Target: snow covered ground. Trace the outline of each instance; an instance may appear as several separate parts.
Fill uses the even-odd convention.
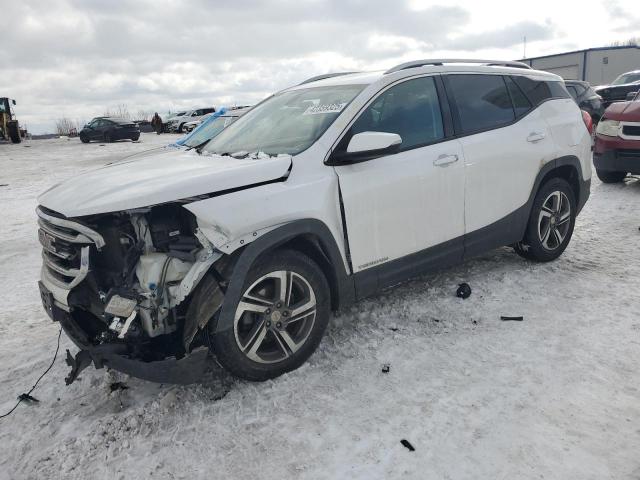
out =
[[[33,394],[41,403],[22,406],[0,422],[0,479],[131,479],[272,478],[343,479],[413,478],[428,479],[640,479],[640,231],[640,181],[632,179],[621,185],[603,185],[594,177],[591,198],[578,220],[572,243],[559,261],[543,265],[527,263],[506,248],[493,251],[465,265],[402,285],[359,304],[335,318],[318,352],[301,369],[261,385],[238,381],[214,370],[201,385],[182,387],[152,384],[90,368],[70,388],[65,386],[64,348],[75,349],[64,336],[56,365]],[[123,155],[169,141],[174,137],[143,134],[141,143],[81,144],[79,140],[45,140],[0,147],[0,410],[9,410],[19,393],[26,392],[52,359],[58,330],[41,309],[37,287],[40,259],[34,215],[37,194],[55,182]],[[466,280],[474,291],[466,301],[454,297],[456,285]],[[499,315],[524,315],[523,322],[502,322]],[[114,380],[124,381],[129,389],[109,391]],[[413,453],[399,443],[404,438],[416,448]],[[381,365],[389,363],[390,373],[381,373]]]

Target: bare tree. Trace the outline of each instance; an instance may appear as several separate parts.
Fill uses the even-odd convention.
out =
[[[608,46],[614,47],[623,46],[636,46],[634,47],[640,46],[640,37],[632,37],[628,39],[623,41],[617,41],[611,42]]]
[[[74,136],[78,134],[80,124],[76,121],[70,119],[66,117],[58,118],[55,123],[56,127],[56,134],[63,136]]]
[[[105,111],[104,116],[107,117],[116,117],[125,119],[130,120],[131,118],[128,108],[126,104],[121,104],[116,106],[113,110],[109,108]]]
[[[134,120],[137,121],[141,122],[146,121],[150,121],[152,114],[149,110],[141,109],[139,109],[135,115],[135,116]]]

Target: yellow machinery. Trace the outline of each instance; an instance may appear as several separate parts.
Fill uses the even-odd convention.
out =
[[[0,141],[5,140],[14,143],[20,143],[21,139],[21,135],[18,121],[12,111],[11,105],[16,105],[16,101],[4,97],[0,97]]]

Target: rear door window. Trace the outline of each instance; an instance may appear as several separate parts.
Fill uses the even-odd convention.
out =
[[[453,98],[454,107],[457,112],[454,119],[458,133],[467,134],[501,127],[515,121],[514,109],[503,77],[498,75],[487,75],[461,74],[448,76],[448,92]]]

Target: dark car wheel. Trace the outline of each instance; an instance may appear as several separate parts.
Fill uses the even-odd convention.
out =
[[[524,239],[515,246],[515,251],[521,256],[530,260],[541,262],[552,261],[561,255],[569,244],[574,228],[576,213],[576,203],[573,190],[565,180],[560,178],[553,178],[543,185],[538,192],[534,200]]]
[[[136,134],[138,135],[133,135],[131,138],[132,141],[138,141],[140,137],[140,134]]]
[[[81,136],[79,137],[82,143],[89,143],[89,138],[83,135],[79,135]]]
[[[183,133],[184,129],[184,123],[183,123],[178,126],[177,133]]]
[[[626,172],[610,171],[596,170],[597,175],[600,180],[604,183],[618,183],[623,181],[627,174]]]
[[[211,345],[220,364],[235,376],[252,381],[262,381],[273,378],[295,369],[302,365],[318,347],[329,320],[330,312],[329,286],[323,273],[316,263],[306,256],[296,251],[284,250],[264,258],[251,268],[243,288],[244,293],[237,305],[232,328],[211,335]]]

